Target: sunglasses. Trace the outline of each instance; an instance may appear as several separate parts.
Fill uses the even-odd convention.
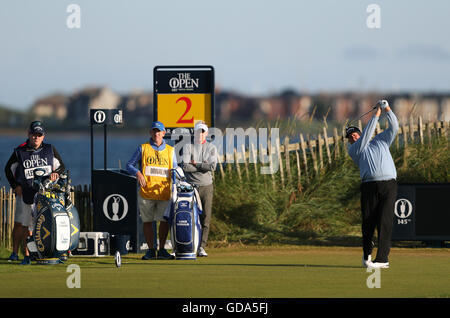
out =
[[[44,135],[41,133],[33,133],[32,136],[35,137],[41,137]]]

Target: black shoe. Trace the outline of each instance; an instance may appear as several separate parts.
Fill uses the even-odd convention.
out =
[[[158,249],[157,255],[157,259],[169,260],[174,259],[176,258],[172,255],[168,253],[166,249],[160,249],[159,251]]]
[[[152,260],[156,259],[156,251],[153,249],[151,249],[146,252],[146,253],[142,258],[142,260]]]

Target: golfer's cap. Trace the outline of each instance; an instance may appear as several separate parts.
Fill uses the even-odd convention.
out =
[[[200,129],[204,131],[205,132],[209,131],[208,130],[208,129],[207,125],[201,122],[199,122],[195,125],[194,130],[195,131],[200,130]]]
[[[156,121],[152,123],[151,129],[157,129],[161,131],[162,131],[166,132],[165,127],[163,123],[159,121]]]
[[[353,132],[357,132],[360,136],[361,134],[361,132],[359,128],[355,126],[351,126],[346,128],[346,136],[344,137],[348,138],[349,138],[349,137]]]
[[[45,130],[43,126],[41,121],[32,121],[34,122],[30,123],[29,129],[29,133],[32,134],[38,133],[43,134],[45,134]]]

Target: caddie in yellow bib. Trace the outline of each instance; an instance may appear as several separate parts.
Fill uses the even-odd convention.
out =
[[[164,137],[166,131],[164,126],[159,120],[152,123],[150,134],[151,137],[148,143],[141,144],[136,150],[132,157],[127,163],[127,171],[136,177],[140,187],[140,194],[138,198],[139,211],[143,224],[143,230],[149,249],[142,259],[146,260],[158,258],[159,259],[174,259],[174,256],[169,254],[164,248],[168,233],[169,227],[164,217],[164,213],[169,204],[171,193],[171,169],[178,167],[174,148],[165,142]],[[160,244],[160,249],[156,252],[154,241],[156,234],[153,226],[155,222],[159,222],[159,231],[158,235]],[[140,165],[139,170],[134,166]]]
[[[143,198],[155,200],[170,200],[171,186],[170,169],[172,169],[173,165],[172,159],[174,150],[172,146],[166,145],[164,150],[160,151],[156,150],[148,143],[141,145],[142,153],[142,173],[146,182],[146,186],[141,188],[140,193]]]

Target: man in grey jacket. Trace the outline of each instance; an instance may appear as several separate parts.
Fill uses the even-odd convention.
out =
[[[213,183],[213,172],[216,168],[217,162],[217,150],[214,144],[205,141],[208,134],[208,126],[203,122],[198,122],[194,128],[194,144],[191,144],[183,149],[183,163],[181,166],[185,173],[187,181],[197,185],[200,198],[202,205],[203,212],[200,218],[202,229],[202,237],[200,246],[198,252],[198,256],[203,257],[207,256],[205,249],[207,242],[209,233],[212,210],[213,192],[214,192]]]
[[[347,127],[346,136],[349,141],[348,153],[360,170],[361,186],[361,203],[363,247],[363,267],[389,268],[388,256],[390,251],[391,237],[393,224],[394,206],[397,194],[396,168],[392,157],[389,148],[394,140],[399,128],[397,119],[386,100],[380,100],[377,104],[377,110],[362,133],[355,127]],[[389,128],[372,138],[382,111],[384,111],[389,124]],[[376,227],[378,231],[378,248],[375,260],[371,262],[371,254],[373,246],[372,238]]]

